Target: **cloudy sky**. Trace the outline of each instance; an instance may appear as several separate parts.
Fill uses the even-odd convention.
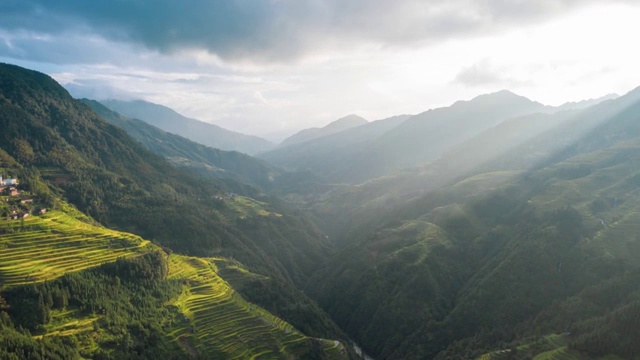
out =
[[[637,47],[637,36],[640,32],[640,3],[633,0],[239,0],[1,0],[0,5],[0,60],[45,72],[66,86],[75,97],[143,99],[171,107],[183,114],[233,130],[277,140],[302,128],[320,126],[352,112],[372,120],[405,113],[415,113],[504,88],[549,105],[629,91],[640,84],[640,51]]]

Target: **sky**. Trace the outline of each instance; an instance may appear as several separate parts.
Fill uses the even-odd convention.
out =
[[[481,94],[507,89],[548,105],[599,97],[611,93],[623,94],[640,85],[640,50],[636,47],[640,26],[640,1],[634,0],[193,0],[1,0],[0,5],[0,62],[15,64],[47,73],[67,88],[73,96],[97,99],[141,99],[168,106],[184,115],[244,133],[261,136],[276,141],[307,127],[319,127],[353,112],[371,121],[401,114],[415,114]]]

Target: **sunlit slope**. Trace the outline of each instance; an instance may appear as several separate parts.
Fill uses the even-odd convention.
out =
[[[581,360],[585,358],[585,355],[571,349],[567,345],[567,341],[572,336],[568,333],[566,334],[553,334],[540,338],[537,340],[514,348],[495,350],[477,357],[476,360],[499,360],[518,359],[523,358],[537,360]],[[621,360],[621,358],[614,355],[607,355],[600,357],[591,357],[588,359],[599,360]]]
[[[0,219],[0,281],[6,285],[15,285],[54,279],[70,272],[78,271],[98,266],[104,263],[111,262],[121,257],[135,256],[149,250],[149,242],[135,235],[108,229],[81,221],[61,211],[55,211],[42,215],[29,217],[23,220],[12,220]]]
[[[627,345],[637,332],[637,324],[627,324],[622,320],[635,319],[636,309],[625,307],[638,301],[631,291],[637,291],[637,282],[628,281],[611,288],[602,287],[604,282],[623,275],[640,271],[640,140],[636,114],[622,124],[611,123],[620,130],[584,143],[569,159],[549,160],[540,168],[522,173],[512,181],[500,186],[487,186],[480,175],[434,193],[421,204],[406,206],[405,214],[417,213],[422,208],[429,212],[414,220],[404,220],[400,211],[386,219],[387,226],[356,235],[354,243],[340,252],[321,268],[308,290],[353,338],[374,356],[384,358],[462,358],[463,348],[507,350],[493,340],[499,331],[509,335],[503,336],[518,345],[539,328],[544,333],[571,331],[574,335],[567,344],[534,353],[552,359],[616,354],[622,357],[637,349]],[[406,231],[421,219],[441,228],[436,256],[415,250],[418,243],[437,244],[432,241],[422,241],[425,231]],[[464,340],[481,338],[483,333],[486,340],[470,347]],[[608,334],[602,346],[593,339],[599,339],[601,328]],[[611,291],[630,288],[629,294],[623,297]],[[590,290],[575,301],[571,298],[585,289]],[[467,199],[460,199],[459,194],[477,194]],[[611,309],[625,310],[624,317]],[[522,332],[511,335],[512,328]],[[439,356],[436,352],[441,343],[442,349]]]
[[[321,359],[343,359],[348,358],[343,344],[332,340],[309,338],[284,321],[261,308],[244,300],[230,285],[217,274],[217,267],[212,259],[171,255],[169,259],[169,280],[184,280],[183,293],[166,304],[176,310],[165,335],[192,355],[212,359],[284,359],[305,357],[312,353],[321,354]],[[0,220],[0,278],[3,284],[12,286],[54,279],[68,273],[92,268],[119,258],[140,255],[156,247],[138,236],[105,228],[82,221],[82,215],[75,216],[61,211],[53,211],[41,216],[32,216],[22,220]],[[83,332],[92,331],[94,322],[102,315],[87,316],[78,314],[72,309],[53,313],[54,321],[47,326],[48,336],[68,336]],[[229,261],[223,258],[215,258],[216,263],[225,263]]]
[[[224,280],[216,273],[217,269],[213,259],[207,259],[174,255],[169,257],[170,271],[169,279],[184,279],[187,285],[180,297],[171,302],[184,316],[177,321],[169,335],[189,353],[207,358],[252,359],[273,359],[298,358],[308,353],[312,346],[324,353],[324,358],[346,358],[343,345],[333,341],[308,338],[290,325],[259,307],[246,301]],[[214,261],[225,261],[223,258]]]
[[[640,155],[640,138],[630,141],[624,142],[602,151],[582,155],[546,170],[542,175],[554,179],[541,194],[532,198],[529,202],[536,209],[558,208],[570,204],[579,211],[587,228],[593,231],[593,235],[580,243],[580,247],[593,249],[604,256],[621,261],[633,267],[640,266],[637,257],[638,252],[637,235],[640,230]]]

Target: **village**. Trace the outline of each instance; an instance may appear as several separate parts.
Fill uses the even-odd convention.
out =
[[[0,174],[0,194],[4,203],[0,209],[0,214],[9,221],[14,220],[24,219],[32,215],[42,215],[46,213],[47,209],[43,207],[38,207],[33,198],[30,198],[27,193],[18,189],[19,183],[16,178],[4,178]]]

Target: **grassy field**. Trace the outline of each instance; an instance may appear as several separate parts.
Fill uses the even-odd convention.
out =
[[[178,310],[175,322],[169,336],[188,352],[210,358],[249,359],[278,359],[297,358],[309,350],[310,344],[321,348],[328,358],[344,358],[344,348],[341,343],[330,340],[308,338],[290,325],[259,307],[246,301],[224,280],[217,273],[216,263],[225,259],[206,259],[174,255],[170,255],[170,278],[186,280],[187,285],[182,294],[169,304]]]
[[[12,220],[0,219],[0,282],[5,285],[16,285],[54,279],[66,273],[88,269],[123,257],[134,256],[148,251],[149,242],[137,236],[127,233],[112,230],[87,223],[60,211],[55,211],[39,216],[32,216],[22,220]]]

